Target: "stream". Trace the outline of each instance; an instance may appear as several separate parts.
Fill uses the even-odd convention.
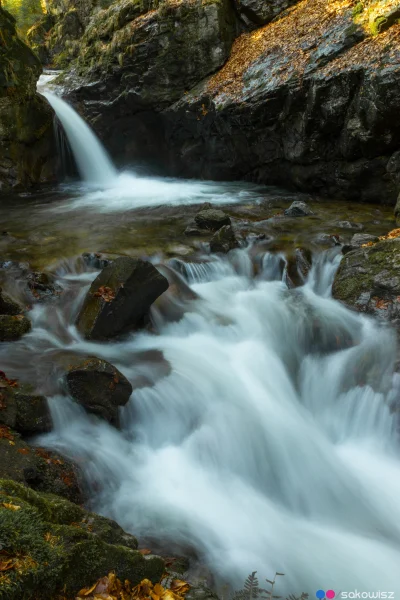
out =
[[[37,442],[62,452],[81,465],[92,509],[112,518],[152,548],[192,554],[212,574],[216,587],[228,584],[237,590],[250,572],[257,571],[260,580],[282,573],[275,590],[278,595],[332,589],[336,592],[400,592],[400,471],[397,405],[400,389],[400,377],[395,371],[396,348],[395,332],[347,309],[331,298],[331,285],[341,257],[340,248],[328,242],[331,234],[340,235],[344,243],[358,230],[381,235],[394,227],[390,207],[310,199],[315,216],[288,219],[281,212],[299,195],[251,184],[182,181],[137,176],[134,171],[118,173],[104,152],[101,158],[109,168],[96,171],[100,158],[92,138],[79,125],[80,117],[59,99],[48,96],[65,128],[73,151],[84,180],[37,193],[8,196],[1,204],[0,281],[20,295],[16,263],[29,262],[33,268],[51,271],[64,291],[56,303],[34,305],[30,313],[32,331],[17,342],[0,345],[1,370],[33,385],[48,397],[55,429]],[[99,268],[95,261],[82,259],[84,251],[141,256],[173,272],[176,282],[152,308],[152,330],[132,334],[121,340],[100,344],[83,340],[73,325],[84,297]],[[120,431],[89,414],[67,397],[61,377],[76,357],[92,355],[111,361],[135,387],[129,403],[121,409]],[[240,235],[241,247],[223,256],[210,254],[206,239],[188,238],[183,231],[204,201],[225,209]],[[312,267],[300,287],[289,288],[284,280],[288,259],[299,245],[313,254]]]

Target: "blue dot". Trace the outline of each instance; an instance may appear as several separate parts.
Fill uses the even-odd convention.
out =
[[[325,591],[323,590],[318,590],[316,593],[316,597],[321,600],[325,598]]]

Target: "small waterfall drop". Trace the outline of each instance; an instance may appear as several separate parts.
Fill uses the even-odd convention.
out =
[[[109,186],[117,177],[117,172],[103,147],[98,139],[84,120],[77,114],[75,110],[59,97],[49,92],[43,92],[43,94],[51,105],[55,112],[64,129],[70,145],[80,174],[86,183],[105,185]]]

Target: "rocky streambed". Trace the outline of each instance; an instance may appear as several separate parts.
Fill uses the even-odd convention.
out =
[[[392,211],[378,205],[360,205],[349,202],[331,203],[317,197],[292,194],[276,189],[228,185],[210,186],[206,203],[191,199],[190,204],[126,210],[106,197],[99,199],[96,212],[81,190],[14,196],[0,208],[4,230],[1,238],[0,355],[0,469],[2,502],[1,543],[8,556],[22,553],[26,562],[19,571],[11,569],[1,581],[3,598],[34,598],[40,589],[43,598],[52,598],[62,584],[70,595],[112,570],[135,584],[146,577],[156,583],[166,567],[155,551],[174,564],[183,553],[192,558],[183,568],[197,598],[211,595],[206,586],[226,580],[236,582],[207,555],[207,544],[190,537],[180,523],[173,534],[166,514],[154,512],[132,488],[133,500],[121,513],[118,491],[125,477],[130,478],[119,461],[132,442],[137,462],[131,477],[141,477],[140,440],[145,431],[134,428],[137,422],[151,434],[155,398],[173,399],[182,384],[173,379],[183,366],[177,367],[167,339],[178,325],[188,321],[187,336],[196,332],[195,318],[208,320],[213,331],[235,331],[237,315],[213,303],[206,286],[228,285],[227,301],[276,282],[283,295],[279,301],[266,295],[264,301],[271,306],[286,305],[291,319],[303,321],[292,328],[293,348],[299,346],[299,357],[284,355],[284,363],[296,378],[303,354],[328,359],[359,346],[361,355],[367,358],[359,323],[344,315],[332,324],[320,310],[308,293],[329,297],[334,274],[341,261],[333,286],[335,296],[356,311],[378,314],[381,319],[397,323],[397,237],[378,240],[396,227]],[[383,370],[362,359],[342,390],[361,389],[366,383],[382,393],[387,383],[387,362]],[[181,414],[165,415],[167,428],[192,410],[189,406]],[[201,362],[189,364],[188,378],[196,382]],[[130,532],[126,534],[116,523],[91,512],[93,508],[118,521]],[[397,411],[397,401],[392,389],[387,399],[391,411]],[[286,590],[303,583],[296,570]],[[106,458],[108,445],[116,443],[119,434],[118,451]],[[200,563],[206,562],[208,577],[196,575]],[[141,554],[134,536],[139,534],[139,545],[154,548]],[[148,510],[158,524],[150,526],[145,515]],[[194,383],[193,394],[201,393],[202,385]],[[142,411],[153,415],[148,423]],[[148,465],[148,477],[156,476]],[[387,349],[394,343],[389,334]],[[15,535],[23,527],[24,537]]]

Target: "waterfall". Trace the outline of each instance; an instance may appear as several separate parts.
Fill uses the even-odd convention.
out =
[[[59,97],[49,92],[43,92],[43,94],[51,105],[63,127],[67,137],[80,174],[86,183],[108,186],[117,178],[117,172],[112,163],[105,150],[96,136],[84,120],[79,116],[75,110]]]

